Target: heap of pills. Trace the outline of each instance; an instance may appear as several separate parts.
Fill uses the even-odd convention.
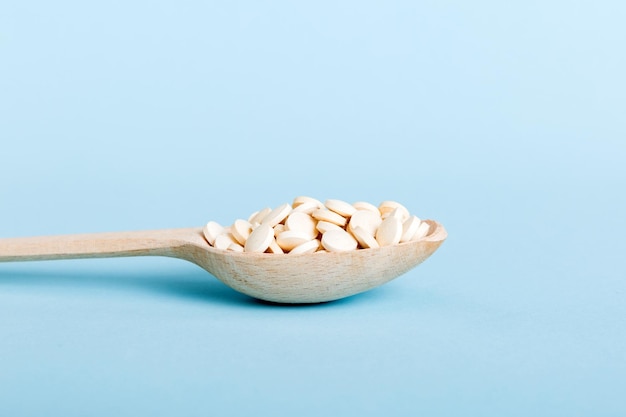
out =
[[[429,233],[429,225],[410,213],[403,205],[394,201],[384,201],[378,207],[366,202],[358,202],[351,204],[341,200],[329,199],[323,203],[313,197],[301,196],[295,198],[291,204],[283,204],[273,209],[267,208],[254,213],[246,220],[238,219],[230,226],[225,227],[211,220],[203,229],[204,236],[211,246],[217,249],[246,252],[284,254],[312,253],[319,251],[337,252],[388,246],[409,241],[419,240]]]

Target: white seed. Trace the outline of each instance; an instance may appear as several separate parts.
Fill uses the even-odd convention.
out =
[[[429,224],[425,222],[421,222],[419,227],[412,239],[413,240],[418,240],[428,235],[428,234],[430,230],[430,226]]]
[[[236,244],[237,242],[230,232],[226,233],[223,233],[217,236],[214,242],[214,247],[217,249],[226,250],[230,245],[234,243]]]
[[[262,224],[266,224],[272,227],[280,223],[288,216],[292,209],[291,205],[286,203],[277,207],[273,210],[263,219]]]
[[[357,210],[351,217],[348,225],[348,229],[351,233],[355,227],[360,227],[367,231],[370,235],[374,236],[378,227],[379,227],[382,222],[381,218],[377,211],[375,212],[367,210]]]
[[[213,245],[217,236],[223,232],[224,227],[214,221],[210,221],[203,227],[203,234],[206,239],[210,245]]]
[[[326,208],[342,216],[347,218],[353,215],[357,210],[353,205],[341,200],[333,199],[327,199],[325,203]]]
[[[314,239],[307,242],[301,244],[292,249],[289,253],[290,254],[296,254],[311,253],[316,252],[319,248],[321,243],[318,239]]]
[[[286,228],[284,224],[276,224],[278,225],[274,226],[274,235],[275,237],[279,234],[286,230]]]
[[[344,230],[343,228],[333,223],[332,223],[325,221],[318,221],[316,227],[316,228],[319,232],[320,233],[325,233],[330,230]]]
[[[378,208],[374,205],[370,203],[362,201],[360,201],[352,204],[355,209],[360,210],[365,210],[372,211],[379,215],[380,215],[380,212]]]
[[[271,226],[267,224],[261,224],[251,233],[249,237],[246,241],[244,247],[244,252],[253,252],[262,253],[266,251],[274,238],[274,232]]]
[[[399,243],[402,235],[402,223],[400,219],[396,217],[389,216],[382,222],[378,228],[377,232],[375,237],[380,246],[389,246],[394,245]]]
[[[313,218],[317,219],[319,221],[326,221],[337,225],[343,227],[348,223],[346,218],[334,212],[327,209],[318,209],[311,214]]]
[[[247,221],[242,219],[237,219],[234,223],[231,228],[231,232],[233,236],[240,245],[244,245],[249,236],[252,231],[252,227],[251,223]]]
[[[307,214],[299,212],[292,212],[285,221],[285,226],[286,230],[303,232],[310,236],[310,239],[313,239],[317,236],[318,232],[316,228],[317,221]]]
[[[307,196],[299,196],[293,199],[292,206],[295,208],[302,204],[307,203],[313,203],[319,208],[323,207],[323,206],[322,202],[314,198]]]
[[[276,241],[281,248],[285,251],[290,251],[299,245],[311,240],[310,235],[304,232],[287,230],[281,233],[276,236]]]
[[[252,224],[258,223],[258,224],[262,223],[264,219],[272,210],[270,207],[267,207],[263,209],[254,213],[249,217],[248,221]]]
[[[302,212],[307,214],[311,214],[314,211],[320,208],[320,207],[317,203],[309,201],[310,202],[305,202],[293,208],[292,212]]]
[[[354,237],[344,230],[330,230],[322,235],[321,243],[324,248],[330,252],[340,252],[354,250],[357,248],[358,244],[357,240]]]
[[[279,246],[274,238],[272,238],[272,239],[269,246],[267,250],[267,252],[275,254],[283,254],[284,252],[280,246]]]
[[[413,237],[417,231],[420,225],[420,219],[416,216],[412,215],[403,224],[403,230],[400,242],[407,242],[413,239]]]
[[[372,234],[371,234],[361,226],[356,226],[351,232],[358,242],[362,248],[377,248],[380,246]]]
[[[229,250],[237,252],[244,252],[244,247],[241,245],[234,243],[233,243],[228,246],[227,250]]]
[[[381,217],[384,219],[394,211],[392,210],[399,209],[401,221],[405,221],[410,215],[408,209],[401,204],[395,201],[391,201],[387,200],[389,201],[384,201],[380,204],[378,208],[381,214]]]

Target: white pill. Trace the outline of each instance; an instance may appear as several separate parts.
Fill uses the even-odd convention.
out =
[[[218,249],[241,252],[294,253],[333,252],[372,248],[391,245],[423,238],[430,232],[429,224],[412,215],[402,204],[392,200],[383,201],[378,207],[365,201],[358,201],[352,204],[336,199],[329,199],[324,202],[308,196],[300,196],[295,198],[291,204],[283,204],[272,209],[268,207],[253,213],[246,220],[238,219],[230,226],[224,227],[213,221],[207,223],[203,228],[203,235],[209,244]]]
[[[295,248],[295,247],[311,240],[311,238],[309,234],[299,231],[293,231],[289,230],[281,233],[276,236],[276,241],[281,248],[285,251],[290,251]]]
[[[330,230],[322,235],[321,243],[324,248],[325,249],[330,252],[340,252],[354,250],[358,248],[358,243],[356,239],[349,233],[344,230]]]
[[[223,233],[219,235],[218,235],[215,240],[213,246],[217,249],[225,250],[232,244],[237,242],[231,233]]]
[[[402,211],[399,207],[397,207],[391,211],[388,215],[391,216],[395,217],[401,220],[401,222],[403,222],[407,219],[404,218],[406,214],[407,215],[408,212],[406,212]]]
[[[320,208],[320,207],[317,203],[313,202],[305,202],[293,208],[292,212],[302,212],[307,214],[311,214],[314,211]]]
[[[412,238],[412,240],[418,240],[428,235],[430,228],[429,224],[425,222],[421,222],[419,227],[416,232]]]
[[[319,209],[311,213],[312,217],[320,221],[326,221],[343,227],[346,225],[347,219],[344,217],[334,212],[327,209]]]
[[[333,199],[327,199],[325,203],[326,208],[344,217],[350,217],[355,213],[357,209],[353,205],[341,200]]]
[[[251,223],[246,220],[241,219],[237,219],[234,223],[231,228],[231,232],[233,236],[240,245],[244,245],[249,236],[252,231],[252,227]]]
[[[314,239],[307,242],[301,244],[292,249],[289,253],[290,254],[295,254],[312,253],[316,252],[319,248],[321,243],[318,239]]]
[[[400,242],[406,242],[411,240],[417,231],[419,227],[421,221],[417,216],[412,215],[403,224],[403,230]]]
[[[262,223],[264,219],[272,210],[271,208],[267,207],[263,209],[254,213],[250,216],[248,220],[251,224],[258,223],[258,224]]]
[[[274,209],[263,219],[262,224],[266,224],[272,227],[280,223],[288,216],[292,209],[291,205],[287,203],[279,206]]]
[[[378,208],[374,205],[370,203],[362,201],[360,201],[352,204],[355,209],[360,210],[365,210],[372,211],[379,215],[380,215],[380,212]]]
[[[314,198],[307,196],[299,196],[293,199],[292,206],[295,208],[302,204],[307,203],[314,203],[318,208],[322,208],[323,206],[322,202]]]
[[[223,232],[224,227],[214,221],[210,221],[203,227],[203,232],[204,236],[210,245],[213,245],[217,236]]]
[[[365,210],[357,210],[351,217],[348,225],[348,229],[351,233],[355,227],[360,227],[364,229],[373,237],[382,221],[377,209],[376,212]]]
[[[319,232],[323,234],[330,230],[344,230],[343,228],[333,223],[332,223],[325,221],[318,221],[316,228]]]
[[[267,250],[269,252],[275,254],[283,254],[284,252],[281,247],[277,244],[276,240],[273,238]]]
[[[384,201],[380,204],[378,208],[381,214],[381,217],[384,219],[389,215],[396,209],[398,209],[401,221],[405,221],[410,215],[408,209],[401,204],[395,201],[391,201],[387,200],[389,201]]]
[[[275,237],[279,234],[286,230],[286,228],[284,224],[276,224],[278,225],[274,226],[274,235]]]
[[[378,248],[379,244],[371,233],[360,226],[355,226],[351,232],[358,242],[362,248]]]
[[[396,217],[389,216],[381,223],[377,230],[375,237],[380,246],[388,246],[395,245],[399,243],[402,235],[402,223],[400,219]]]
[[[227,250],[229,250],[237,252],[244,252],[244,247],[241,245],[235,243],[231,243],[227,248]]]
[[[266,251],[274,238],[274,232],[272,227],[267,224],[262,224],[252,231],[252,232],[246,241],[244,247],[245,252],[253,252],[262,253]]]
[[[318,234],[316,227],[317,221],[307,214],[299,212],[292,212],[285,221],[285,226],[287,230],[295,231],[299,231],[305,233],[310,236],[311,239],[314,239]]]

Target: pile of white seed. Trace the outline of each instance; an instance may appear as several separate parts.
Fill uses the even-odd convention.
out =
[[[254,213],[246,220],[238,218],[232,225],[224,227],[213,221],[208,222],[204,228],[203,233],[208,243],[214,248],[239,252],[285,254],[311,253],[319,251],[337,252],[380,247],[418,240],[426,236],[429,231],[429,224],[410,214],[406,207],[396,201],[384,201],[377,206],[366,202],[358,202],[351,204],[341,200],[329,199],[324,202],[308,196],[295,197],[292,204],[283,204],[273,209],[268,207]]]

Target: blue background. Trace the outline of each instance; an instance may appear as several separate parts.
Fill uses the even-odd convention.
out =
[[[450,239],[425,263],[381,288],[333,303],[303,307],[269,306],[234,292],[191,263],[166,258],[64,261],[0,265],[0,416],[340,415],[621,416],[626,415],[626,269],[624,263],[626,158],[625,3],[614,1],[218,2],[184,1],[5,1],[0,2],[0,237],[200,226],[212,219],[227,224],[260,208],[289,202],[297,195],[377,202],[397,199],[420,217],[437,219],[447,227]]]

